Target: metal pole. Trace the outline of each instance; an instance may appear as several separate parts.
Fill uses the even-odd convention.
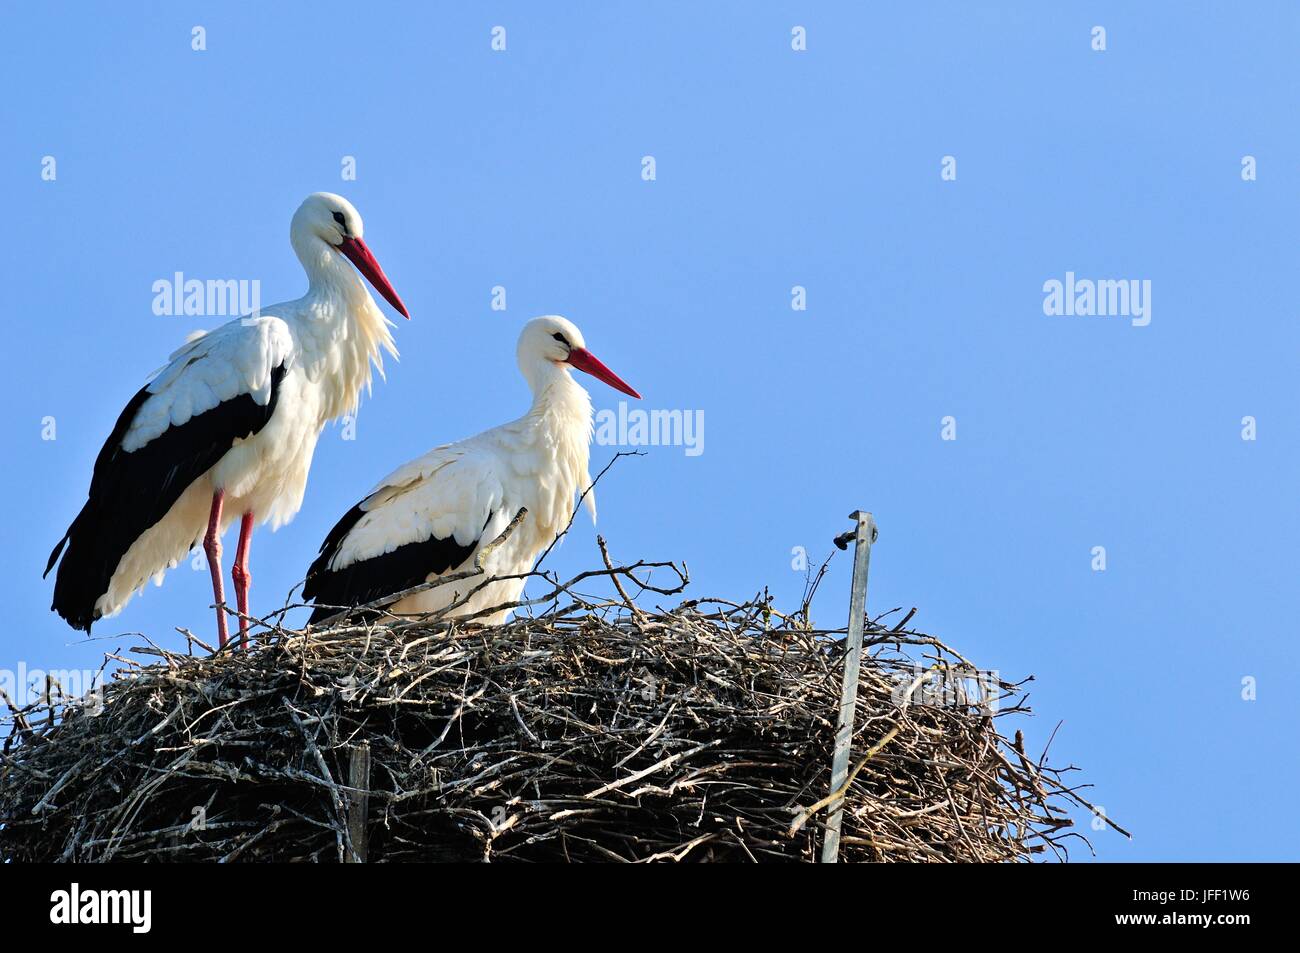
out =
[[[856,510],[849,518],[856,521],[855,551],[842,691],[833,758],[830,791],[834,795],[847,781],[855,715],[866,606],[867,582],[871,547],[879,535],[872,513]],[[840,798],[831,803],[821,858],[822,863],[836,863],[838,858],[844,800]]]

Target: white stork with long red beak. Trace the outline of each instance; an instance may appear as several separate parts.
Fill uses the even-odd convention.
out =
[[[171,355],[169,362],[126,406],[96,460],[87,502],[51,554],[46,575],[60,559],[51,607],[73,627],[89,632],[95,620],[117,613],[151,577],[158,581],[202,539],[211,572],[220,645],[228,640],[221,566],[221,536],[231,521],[240,520],[240,535],[232,571],[243,644],[247,636],[250,538],[256,521],[284,524],[300,509],[316,441],[326,422],[356,408],[362,389],[370,387],[372,363],[382,375],[382,349],[396,356],[390,325],[353,269],[352,265],[405,317],[405,307],[364,242],[362,218],[348,201],[332,193],[309,195],[293,216],[289,239],[310,280],[306,295],[297,300],[267,307],[198,336]]]
[[[576,494],[590,486],[588,467],[593,411],[588,393],[571,378],[574,367],[637,399],[641,396],[588,351],[579,328],[560,316],[532,319],[523,329],[517,347],[518,364],[533,393],[532,406],[523,417],[463,441],[439,447],[396,470],[339,521],[325,539],[304,585],[304,598],[315,603],[309,623],[317,623],[345,609],[365,605],[473,565],[481,547],[498,538],[521,507],[528,511],[524,519],[483,561],[487,577],[527,574],[542,551],[565,529],[574,514]],[[444,608],[482,580],[472,579],[463,587],[451,583],[403,597],[385,609],[396,614],[426,613]],[[496,579],[476,592],[452,614],[465,615],[516,601],[525,584],[523,579]],[[508,608],[484,617],[489,624],[504,621]],[[594,497],[586,497],[594,519]]]

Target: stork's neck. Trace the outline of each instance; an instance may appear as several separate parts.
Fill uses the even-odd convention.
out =
[[[543,359],[521,366],[534,395],[532,406],[522,421],[541,437],[540,445],[548,449],[546,466],[555,468],[559,481],[539,481],[552,487],[556,497],[546,507],[561,525],[567,522],[573,511],[574,494],[586,490],[590,483],[588,467],[593,428],[591,399],[586,390],[573,380],[567,367]],[[588,496],[589,506],[594,517],[594,497]]]
[[[373,302],[361,278],[341,253],[316,235],[305,230],[295,230],[291,235],[291,243],[308,277],[309,289],[305,299],[336,300],[353,305],[364,299]]]
[[[592,406],[588,392],[574,380],[568,367],[546,360],[538,360],[523,369],[534,396],[528,416],[536,418],[546,426],[564,429],[576,429],[582,432],[584,445],[589,441],[592,423]]]
[[[310,378],[320,383],[326,396],[321,406],[321,423],[355,410],[363,389],[369,392],[372,381],[372,366],[383,377],[382,351],[386,350],[396,358],[398,354],[390,332],[391,325],[372,298],[361,277],[341,254],[315,235],[293,234],[291,238],[294,249],[308,276],[309,287],[297,310],[297,325],[304,365]]]

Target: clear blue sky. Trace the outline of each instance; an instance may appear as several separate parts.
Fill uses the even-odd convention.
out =
[[[1297,859],[1300,831],[1287,822],[1299,782],[1296,569],[1300,421],[1296,403],[1300,7],[1278,3],[575,4],[542,13],[538,4],[120,4],[92,18],[60,4],[6,3],[0,37],[7,395],[0,592],[7,615],[0,667],[86,668],[133,630],[175,643],[174,625],[211,629],[208,574],[184,565],[85,640],[50,613],[44,559],[85,497],[92,461],[122,405],[190,330],[219,321],[154,315],[152,282],[172,277],[259,279],[265,303],[299,296],[305,282],[286,240],[290,214],[309,191],[341,191],[363,212],[367,239],[414,315],[396,331],[403,358],[361,409],[355,441],[326,430],[298,520],[254,540],[254,609],[269,610],[301,576],[326,529],[384,472],[427,448],[517,416],[528,400],[512,352],[525,319],[557,311],[580,323],[593,350],[647,396],[643,406],[703,411],[704,453],[669,447],[618,465],[601,487],[601,530],[618,556],[687,560],[699,595],[746,596],[764,586],[792,605],[804,582],[790,564],[797,545],[819,560],[853,508],[873,509],[882,529],[872,562],[870,607],[919,606],[916,623],[1009,677],[1036,676],[1026,734],[1039,747],[1060,719],[1054,757],[1080,765],[1097,801],[1138,836],[1092,835],[1101,859]],[[1043,314],[1043,283],[1066,276],[1151,281],[1151,321]],[[822,623],[843,623],[850,560],[839,556],[817,609]],[[562,572],[594,563],[594,531],[584,517],[553,563]],[[592,382],[597,407],[616,407],[620,395]],[[507,288],[507,311],[490,309],[494,285]],[[491,51],[493,26],[506,27],[507,51]],[[791,310],[792,286],[806,287],[807,310]],[[807,51],[791,50],[793,26],[806,27]],[[356,157],[357,180],[340,181],[346,155]],[[1092,571],[1094,546],[1106,547],[1107,571]],[[193,26],[206,28],[206,51],[191,50]],[[1242,180],[1245,155],[1257,158],[1257,181]],[[957,440],[941,440],[943,417],[956,418]],[[956,181],[941,178],[943,156],[956,157]],[[1257,418],[1258,439],[1241,439],[1246,415]],[[42,157],[55,157],[57,179],[42,180]],[[656,181],[641,179],[645,155],[656,158]],[[1106,51],[1091,49],[1096,25],[1106,27]],[[1246,677],[1257,679],[1257,700],[1241,700]],[[617,448],[595,447],[596,468]]]

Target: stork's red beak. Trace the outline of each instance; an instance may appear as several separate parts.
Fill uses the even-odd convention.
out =
[[[378,262],[361,238],[347,237],[337,247],[345,255],[380,294],[400,313],[409,320],[409,313],[384,273]]]
[[[580,370],[593,376],[612,387],[637,399],[641,399],[641,395],[612,371],[591,353],[584,348],[572,348],[567,359],[567,363]]]

